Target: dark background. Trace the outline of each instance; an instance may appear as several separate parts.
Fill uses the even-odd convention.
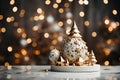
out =
[[[120,0],[61,0],[9,0],[0,0],[0,65],[25,65],[29,64],[32,65],[46,65],[50,64],[49,60],[48,59],[49,52],[54,48],[61,50],[63,44],[63,40],[66,36],[66,31],[68,32],[69,31],[73,21],[75,20],[78,27],[83,38],[87,43],[89,50],[93,50],[95,54],[99,64],[104,65],[119,65],[120,63],[120,8],[119,3],[120,5]],[[81,11],[85,14],[84,16],[80,16],[79,14]],[[38,13],[37,10],[38,8],[42,10],[42,13]],[[59,6],[56,8],[52,7],[55,3]],[[117,11],[117,13],[113,13],[113,10]],[[80,5],[79,1],[83,1],[83,5],[82,2]],[[109,23],[108,24],[104,21],[108,21]],[[17,10],[15,10],[15,7],[17,7]],[[87,25],[85,22],[88,21]],[[48,4],[45,3],[48,2]],[[107,1],[106,3],[104,2]]]

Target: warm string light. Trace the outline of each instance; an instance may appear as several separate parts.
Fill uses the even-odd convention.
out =
[[[84,24],[87,28],[90,24],[89,21],[85,21]]]
[[[104,48],[103,50],[105,55],[107,56],[110,55],[111,49],[107,48]]]
[[[12,11],[15,12],[17,12],[18,8],[16,5],[15,7],[13,7]]]
[[[109,61],[105,61],[104,64],[106,66],[108,66],[110,64]]]
[[[71,19],[67,19],[66,23],[67,21],[67,24],[72,24],[72,20]]]
[[[96,37],[97,35],[97,33],[96,32],[92,32],[91,36],[92,34],[92,37]]]
[[[56,3],[61,3],[63,1],[61,0],[56,0]]]
[[[89,1],[87,0],[80,0],[77,2],[81,5],[84,5],[82,4],[87,5],[89,4]]]
[[[117,13],[117,10],[114,10],[112,11],[113,15],[117,15],[118,11]]]
[[[64,24],[62,21],[59,21],[58,24],[58,26],[62,27]]]
[[[12,52],[13,48],[12,46],[8,46],[7,50],[9,51],[7,52]]]
[[[45,3],[46,5],[50,5],[51,1],[50,0],[46,0]]]
[[[44,36],[45,38],[49,38],[50,34],[49,36],[49,33],[45,33]]]
[[[4,27],[0,29],[0,32],[5,33],[6,31],[6,27],[5,29]]]
[[[56,3],[54,3],[53,6],[53,8],[58,8],[59,5]]]
[[[63,8],[59,8],[58,11],[59,13],[63,13],[64,11],[64,9]]]
[[[105,19],[104,23],[107,25],[110,23],[109,19]]]
[[[10,5],[14,5],[15,4],[15,0],[10,0]]]
[[[105,4],[108,4],[108,0],[103,0],[104,5]]]
[[[4,19],[3,18],[3,15],[0,15],[0,20]]]
[[[84,17],[85,15],[86,14],[82,11],[80,11],[79,14],[80,17]]]

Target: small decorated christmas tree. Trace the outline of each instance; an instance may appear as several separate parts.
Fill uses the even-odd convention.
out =
[[[69,61],[70,64],[72,64],[76,62],[79,58],[80,57],[82,57],[84,60],[86,56],[87,51],[88,53],[88,49],[86,45],[86,44],[82,38],[82,36],[81,36],[79,31],[77,27],[75,22],[74,22],[71,28],[70,34],[69,34],[67,39],[65,41],[62,53],[62,55],[64,59]]]
[[[78,29],[75,22],[74,22],[71,28],[70,34],[69,34],[67,39],[65,39],[64,45],[62,50],[60,54],[58,53],[61,51],[55,50],[51,51],[50,57],[50,61],[53,62],[55,62],[55,64],[51,66],[51,70],[58,71],[68,71],[73,72],[88,71],[86,72],[91,71],[99,71],[100,69],[100,65],[94,65],[97,61],[93,52],[92,50],[89,54],[88,50],[88,46],[87,48],[86,44],[82,38]],[[58,58],[59,56],[59,60]]]
[[[80,56],[77,62],[76,63],[77,66],[82,66],[84,63],[84,61],[82,57]]]
[[[93,49],[89,55],[89,59],[88,64],[90,66],[94,65],[97,61],[94,54]]]

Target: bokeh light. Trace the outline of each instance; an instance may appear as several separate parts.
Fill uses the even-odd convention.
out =
[[[58,8],[58,4],[56,3],[54,3],[53,6],[53,8]]]
[[[115,15],[117,15],[118,11],[117,13],[117,10],[113,10],[112,13]]]
[[[104,5],[105,4],[108,4],[108,0],[103,0]]]
[[[12,12],[17,12],[18,9],[16,5],[15,8],[14,6],[12,10],[14,11]]]
[[[12,52],[13,49],[12,46],[8,46],[7,50],[9,51],[7,52]]]
[[[3,18],[3,15],[0,15],[0,20],[4,19]]]
[[[92,37],[96,37],[97,35],[97,33],[96,32],[92,32]]]
[[[98,58],[98,63],[106,65],[113,65],[120,64],[120,58],[119,54],[120,50],[120,36],[120,20],[119,16],[120,16],[119,12],[120,7],[118,3],[120,3],[120,1],[118,0],[113,1],[111,0],[94,1],[86,0],[64,0],[66,1],[60,0],[33,0],[30,4],[28,0],[16,1],[18,0],[11,0],[7,1],[3,0],[0,4],[0,53],[0,64],[7,66],[9,66],[13,64],[18,65],[23,64],[50,64],[49,60],[48,62],[49,51],[55,48],[62,50],[62,46],[64,45],[64,40],[69,33],[71,29],[72,23],[75,21],[81,34],[83,38],[86,42],[88,48],[92,48],[92,49],[95,53],[97,60]],[[12,77],[9,78],[9,74],[7,79],[12,79],[10,78]]]
[[[80,11],[79,14],[80,17],[84,17],[85,15],[86,14],[82,11]]]

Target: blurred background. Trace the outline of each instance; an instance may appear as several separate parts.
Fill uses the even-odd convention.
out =
[[[49,65],[50,63],[48,57],[50,50],[56,48],[60,50],[62,49],[63,41],[63,40],[69,32],[71,28],[73,21],[75,20],[78,27],[83,38],[86,42],[89,49],[90,50],[88,51],[93,50],[95,54],[99,64],[104,65],[119,65],[120,63],[120,8],[119,3],[120,5],[120,0],[0,0],[0,65],[6,65],[4,66],[13,65]]]

